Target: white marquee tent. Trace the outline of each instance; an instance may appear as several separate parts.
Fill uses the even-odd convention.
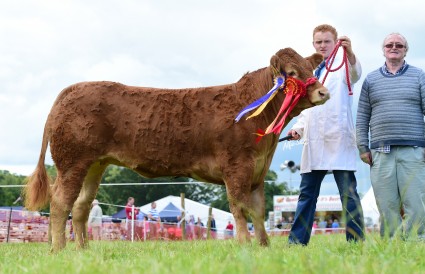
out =
[[[361,204],[363,209],[364,217],[366,219],[370,217],[372,221],[372,225],[378,224],[379,226],[379,216],[380,216],[376,203],[374,192],[372,186],[368,191],[361,200]]]
[[[185,198],[185,203],[186,217],[193,215],[196,221],[199,216],[206,227],[207,224],[209,211],[210,206],[199,203],[189,199]],[[232,214],[228,212],[218,209],[212,207],[212,213],[216,222],[217,230],[224,230],[230,220],[234,225],[234,219]],[[171,203],[176,207],[182,210],[181,203],[181,197],[171,195],[155,201],[157,206],[156,208],[159,213],[170,203]],[[140,210],[145,213],[149,211],[151,207],[151,203],[149,203],[140,207]]]

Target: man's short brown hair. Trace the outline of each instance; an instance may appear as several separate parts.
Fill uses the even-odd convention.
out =
[[[315,33],[320,32],[329,32],[333,34],[334,35],[334,39],[337,40],[338,36],[338,34],[336,30],[333,26],[327,24],[323,24],[318,26],[313,30],[313,39],[315,34]]]

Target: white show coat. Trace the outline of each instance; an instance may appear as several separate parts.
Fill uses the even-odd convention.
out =
[[[300,172],[303,173],[311,172],[311,170],[346,170],[355,171],[358,154],[355,138],[355,131],[352,112],[353,96],[348,94],[345,65],[335,72],[329,72],[325,81],[324,86],[330,91],[330,98],[325,104],[307,109],[301,112],[296,122],[292,128],[304,139],[304,142],[300,166]],[[359,80],[361,76],[361,66],[356,57],[356,64],[353,66],[349,65],[351,89],[353,91],[353,84]],[[337,68],[341,63],[341,54],[338,55],[331,68]],[[320,75],[319,81],[322,82],[326,72],[326,68],[323,68]]]

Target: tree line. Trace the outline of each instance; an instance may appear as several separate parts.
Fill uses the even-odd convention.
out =
[[[128,197],[135,197],[135,206],[140,206],[170,195],[178,196],[183,192],[186,198],[223,210],[229,211],[229,205],[226,194],[226,190],[224,186],[205,183],[194,183],[192,179],[184,177],[163,177],[152,179],[145,178],[129,169],[112,165],[108,167],[103,175],[96,199],[102,203],[114,205],[126,205]],[[265,181],[266,212],[273,211],[273,195],[285,195],[294,194],[289,191],[287,182],[277,183],[277,174],[273,171],[269,170],[266,176]],[[15,206],[22,205],[22,201],[13,204],[21,195],[23,187],[0,187],[0,206]],[[0,185],[25,185],[27,176],[12,174],[8,171],[4,170],[0,170]],[[123,209],[113,206],[101,205],[104,214],[111,215]],[[46,165],[47,172],[53,181],[57,174],[54,166]],[[172,182],[189,183],[187,184],[142,184],[145,183],[165,183]],[[49,208],[45,208],[44,212],[48,212]]]

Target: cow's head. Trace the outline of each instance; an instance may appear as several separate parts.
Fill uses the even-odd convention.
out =
[[[280,97],[283,98],[281,106],[274,119],[265,130],[258,128],[256,142],[259,142],[264,135],[272,133],[279,134],[289,120],[298,115],[303,110],[326,102],[329,98],[329,92],[324,86],[317,81],[313,74],[313,70],[323,61],[322,55],[317,53],[307,58],[302,57],[290,48],[280,49],[271,59],[270,64],[270,72],[272,72],[274,77],[274,85],[270,91],[246,107],[236,116],[235,121],[238,122],[244,115],[255,109],[257,110],[246,119],[256,116],[264,110],[266,106],[280,90],[286,95]]]
[[[305,83],[310,78],[314,77],[313,71],[323,60],[323,55],[316,53],[306,58],[304,58],[291,48],[280,49],[275,55],[273,55],[270,61],[271,68],[278,73],[285,73],[287,76],[292,77]],[[318,80],[313,84],[307,85],[307,93],[306,100],[300,100],[296,108],[301,110],[306,108],[325,103],[329,98],[329,92]]]

